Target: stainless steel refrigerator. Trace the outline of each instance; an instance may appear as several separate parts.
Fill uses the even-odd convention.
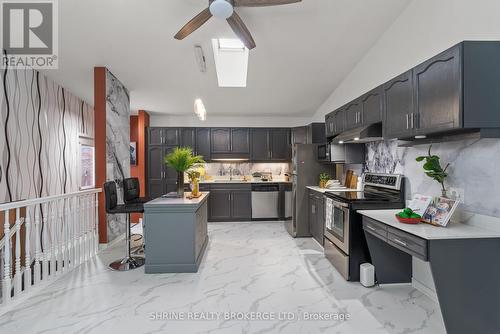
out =
[[[319,184],[319,174],[324,173],[329,173],[335,179],[335,168],[334,164],[319,163],[317,160],[317,147],[313,144],[294,144],[293,148],[292,163],[293,172],[292,173],[292,179],[293,183],[291,200],[292,212],[292,217],[285,220],[285,226],[289,234],[294,237],[307,237],[311,236],[309,227],[308,198],[308,189],[305,187]]]

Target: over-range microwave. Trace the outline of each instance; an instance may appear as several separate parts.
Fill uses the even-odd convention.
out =
[[[330,162],[331,160],[331,147],[329,143],[324,143],[326,144],[318,144],[317,147],[317,161],[326,162]]]

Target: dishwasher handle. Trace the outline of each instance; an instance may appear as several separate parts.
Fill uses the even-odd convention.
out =
[[[258,184],[253,184],[252,187],[252,192],[279,192],[279,185],[277,184],[270,184],[262,185]]]

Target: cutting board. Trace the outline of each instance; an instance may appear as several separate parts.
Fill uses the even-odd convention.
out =
[[[345,178],[345,183],[344,185],[348,188],[350,188],[352,177],[354,173],[352,170],[347,170]]]

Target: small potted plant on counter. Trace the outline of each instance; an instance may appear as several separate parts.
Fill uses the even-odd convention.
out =
[[[322,188],[326,188],[326,185],[327,183],[330,179],[330,175],[327,173],[321,173],[319,176],[320,181],[319,183],[319,187]]]
[[[164,161],[167,165],[176,170],[178,174],[177,177],[177,197],[184,197],[184,173],[190,169],[198,166],[205,163],[202,156],[193,156],[192,148],[188,147],[184,147],[180,148],[175,148],[173,152],[165,156]]]
[[[444,182],[448,175],[446,172],[450,164],[448,163],[443,169],[440,163],[440,157],[436,155],[431,155],[432,144],[428,150],[428,156],[420,156],[416,158],[417,163],[426,160],[423,166],[424,172],[427,176],[433,179],[438,182],[441,186],[442,194],[443,197],[447,197],[447,191]]]

